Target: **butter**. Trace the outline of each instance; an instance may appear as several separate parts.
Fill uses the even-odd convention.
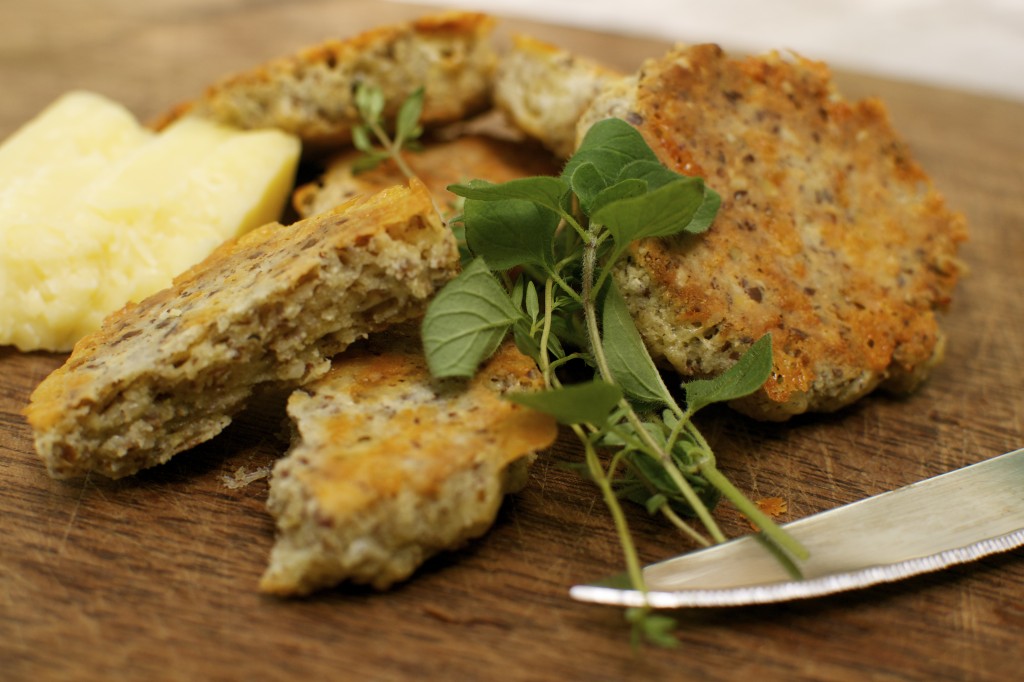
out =
[[[301,146],[295,137],[276,130],[242,131],[199,119],[183,118],[159,134],[143,128],[123,106],[92,93],[74,92],[63,96],[0,145],[0,345],[13,345],[22,350],[66,351],[85,334],[97,329],[104,316],[169,285],[173,277],[204,258],[223,241],[278,218],[291,191]]]

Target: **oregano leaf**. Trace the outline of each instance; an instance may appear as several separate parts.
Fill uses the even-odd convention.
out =
[[[514,323],[512,328],[514,341],[518,350],[539,364],[541,355],[539,342],[531,333],[531,325],[526,319],[519,319]]]
[[[571,188],[577,197],[585,212],[590,213],[591,205],[596,196],[606,188],[608,184],[607,180],[602,176],[593,163],[587,162],[578,165],[568,180]]]
[[[605,206],[620,200],[643,196],[649,189],[647,183],[640,179],[623,179],[607,187],[596,195],[587,207],[588,213],[597,213]]]
[[[525,309],[531,320],[535,322],[538,318],[540,311],[539,298],[536,286],[531,279],[526,285],[525,300]]]
[[[704,200],[703,182],[698,179],[681,178],[641,196],[623,199],[606,205],[592,215],[591,219],[607,227],[618,247],[641,238],[669,236],[683,232]]]
[[[460,275],[446,285],[429,304],[422,326],[422,338],[428,366],[434,377],[468,377],[474,374],[481,362],[493,354],[512,326],[522,315],[502,286],[494,277],[483,259],[475,258]]]
[[[557,214],[565,213],[569,190],[568,184],[560,178],[549,176],[536,176],[525,178],[520,178],[501,183],[493,183],[482,180],[473,180],[468,183],[448,185],[448,190],[463,198],[483,201],[503,201],[515,199],[527,201],[544,207]]]
[[[685,231],[694,235],[707,230],[713,222],[721,203],[721,198],[719,194],[709,187],[705,186],[703,199],[701,204],[691,219],[690,223]]]
[[[424,89],[420,86],[410,96],[405,99],[399,109],[396,119],[395,135],[396,145],[400,147],[407,141],[417,139],[422,133],[422,128],[419,123],[424,101]]]
[[[766,334],[751,346],[733,366],[718,376],[710,379],[697,379],[684,384],[686,394],[687,410],[692,414],[710,404],[737,399],[749,395],[762,386],[769,376],[773,367],[773,360],[771,336]]]
[[[550,269],[554,265],[551,244],[560,219],[557,214],[546,208],[530,201],[519,199],[507,199],[499,201],[490,201],[467,198],[463,208],[467,245],[474,254],[483,258],[494,270],[506,270],[520,265],[531,264]]]
[[[562,174],[562,178],[571,178],[579,165],[590,162],[605,180],[606,184],[610,184],[617,178],[621,168],[636,160],[648,160],[657,162],[657,158],[637,129],[621,119],[609,118],[595,123],[585,134],[576,152],[567,163]]]
[[[537,392],[518,392],[507,394],[507,398],[515,402],[550,415],[563,424],[588,424],[602,425],[622,398],[622,391],[616,386],[600,380],[593,381]]]
[[[372,170],[378,166],[389,158],[387,154],[374,151],[366,152],[352,163],[352,169],[353,173],[358,174]]]
[[[357,86],[354,98],[356,107],[362,120],[366,123],[371,125],[379,122],[384,108],[385,101],[382,89],[364,82]]]
[[[618,182],[629,179],[644,180],[647,184],[648,188],[652,190],[684,177],[686,177],[669,169],[660,162],[647,159],[641,159],[628,164],[621,169],[617,178]]]
[[[637,329],[624,299],[615,282],[611,280],[604,298],[602,312],[603,342],[608,365],[614,379],[627,395],[646,403],[671,404],[672,398]]]
[[[370,138],[368,129],[365,125],[354,126],[352,130],[353,146],[360,151],[367,153],[375,153],[374,147]]]

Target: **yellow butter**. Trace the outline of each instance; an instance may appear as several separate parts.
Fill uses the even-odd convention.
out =
[[[97,328],[106,314],[169,285],[173,277],[202,259],[226,239],[278,218],[292,187],[300,149],[298,139],[277,130],[241,131],[198,119],[183,119],[159,134],[146,130],[120,105],[95,94],[76,92],[65,95],[0,145],[0,345],[13,345],[22,350],[69,350],[78,339]]]

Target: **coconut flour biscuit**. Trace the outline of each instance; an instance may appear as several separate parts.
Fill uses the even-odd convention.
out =
[[[774,370],[762,390],[735,405],[757,418],[778,420],[807,411],[829,411],[845,406],[879,386],[905,391],[915,387],[942,356],[943,338],[936,314],[947,306],[962,267],[957,260],[958,244],[967,237],[963,217],[950,210],[893,126],[879,100],[846,101],[836,90],[824,64],[777,54],[733,60],[714,44],[677,48],[661,58],[647,61],[632,79],[609,87],[582,118],[579,135],[596,121],[614,114],[637,127],[666,166],[684,174],[701,177],[722,196],[723,204],[711,229],[701,236],[646,240],[635,245],[616,278],[652,355],[687,376],[711,376],[725,370],[756,339],[770,332],[774,343]]]
[[[446,189],[448,185],[478,179],[499,183],[518,178],[539,175],[556,175],[560,166],[551,155],[537,145],[500,139],[482,135],[467,135],[448,140],[427,143],[422,150],[404,152],[405,161],[431,192],[440,211],[447,217],[459,212],[458,198]],[[299,215],[308,216],[331,208],[361,193],[378,191],[383,188],[405,182],[405,177],[392,161],[387,161],[372,170],[355,172],[355,163],[363,156],[356,149],[333,156],[321,177],[298,188],[293,195],[294,207]]]
[[[577,123],[582,113],[599,93],[611,83],[623,79],[623,74],[561,48],[525,35],[515,35],[510,51],[500,56],[495,76],[494,97],[496,106],[503,111],[511,123],[546,146],[562,159],[569,158],[575,149]]]
[[[495,21],[485,14],[466,12],[449,12],[423,17],[410,22],[372,29],[349,39],[329,41],[226,78],[208,88],[200,98],[177,107],[154,124],[159,128],[183,114],[198,115],[241,128],[275,127],[299,136],[307,147],[315,149],[349,143],[352,128],[361,122],[353,99],[358,84],[369,83],[381,89],[385,96],[384,117],[393,117],[404,100],[421,86],[425,93],[421,124],[431,126],[460,120],[489,107],[496,54],[491,38]]]
[[[95,471],[116,479],[156,464],[219,433],[259,388],[291,388],[327,372],[331,356],[372,332],[422,314],[429,298],[458,271],[457,247],[451,233],[441,224],[423,184],[414,181],[409,187],[394,187],[378,194],[358,197],[334,210],[288,226],[269,224],[223,245],[206,259],[177,278],[171,287],[107,317],[100,330],[78,342],[67,362],[38,385],[26,410],[38,452],[53,477],[64,478]]]
[[[287,406],[296,430],[291,450],[273,469],[268,506],[277,523],[278,535],[260,589],[280,595],[301,595],[348,580],[382,589],[410,576],[428,557],[481,535],[493,524],[504,494],[522,489],[536,452],[552,444],[558,431],[553,418],[502,398],[503,393],[536,389],[543,384],[535,363],[508,343],[469,381],[431,378],[416,334],[405,336],[385,332],[360,349],[353,348],[336,358],[330,373],[292,393]]]

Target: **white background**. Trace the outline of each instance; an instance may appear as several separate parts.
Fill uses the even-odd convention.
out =
[[[728,49],[756,52],[772,49],[793,49],[810,58],[827,61],[835,68],[1024,100],[1024,0],[448,0],[442,5],[454,8],[470,8],[510,16],[686,42],[716,42]],[[437,6],[437,1],[411,0]]]

